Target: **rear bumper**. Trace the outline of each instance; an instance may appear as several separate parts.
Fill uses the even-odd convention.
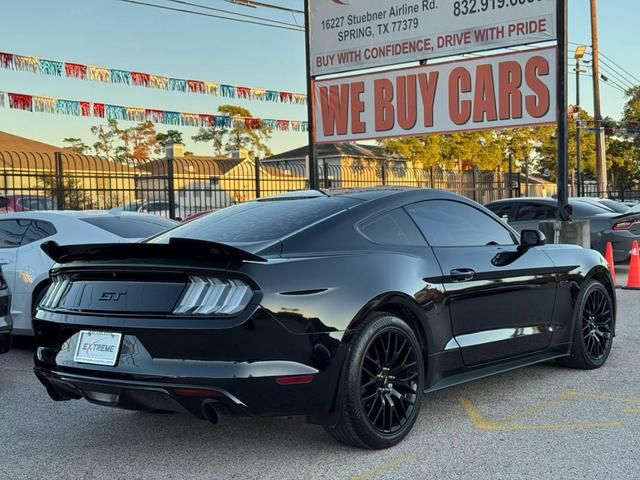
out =
[[[268,315],[257,314],[250,327],[245,325],[223,330],[174,331],[146,329],[141,330],[122,327],[111,329],[124,334],[117,363],[114,367],[76,363],[74,357],[80,330],[97,328],[36,320],[35,325],[38,344],[35,357],[35,373],[53,400],[85,399],[93,403],[128,409],[186,411],[200,418],[206,418],[206,408],[213,406],[217,412],[238,416],[326,415],[332,408],[344,356],[340,342],[329,333],[293,334]]]
[[[187,412],[201,419],[208,419],[207,408],[212,406],[218,414],[240,416],[320,415],[324,413],[324,405],[317,401],[322,392],[313,383],[294,385],[280,385],[272,379],[260,379],[224,381],[217,379],[163,379],[127,380],[120,378],[109,378],[58,372],[36,367],[34,372],[53,400],[60,401],[83,398],[94,404],[135,410]]]
[[[628,231],[610,231],[603,235],[602,252],[604,252],[608,241],[612,243],[614,258],[614,262],[625,262],[629,260],[633,242],[637,240],[640,241],[640,236]]]
[[[12,335],[10,330],[3,330],[5,331],[0,330],[0,354],[5,353],[10,350],[12,339]]]

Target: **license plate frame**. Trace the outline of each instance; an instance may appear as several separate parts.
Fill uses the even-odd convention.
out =
[[[74,362],[78,363],[114,367],[117,363],[122,343],[122,333],[90,330],[81,330],[78,335],[77,345],[74,356]],[[85,347],[88,345],[99,345],[93,349]],[[90,339],[85,337],[93,337],[93,343],[87,343]]]

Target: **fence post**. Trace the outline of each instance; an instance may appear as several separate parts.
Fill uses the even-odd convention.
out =
[[[475,166],[473,166],[472,169],[472,181],[473,195],[472,197],[474,201],[477,201],[477,171]]]
[[[383,186],[385,186],[387,184],[387,180],[386,163],[385,161],[382,161],[381,168],[381,181]]]
[[[331,182],[329,178],[329,173],[327,161],[326,159],[323,159],[323,176],[324,188],[326,189],[331,188]]]
[[[260,159],[256,157],[254,158],[254,162],[255,190],[255,194],[256,198],[260,198],[261,194],[261,176]]]
[[[430,168],[430,187],[431,189],[435,189],[435,181],[434,172],[434,168],[432,165]]]
[[[54,152],[55,169],[56,191],[56,201],[58,210],[65,210],[65,195],[64,176],[62,158],[61,152]]]
[[[175,213],[176,207],[175,196],[174,173],[174,161],[173,154],[168,156],[167,161],[167,188],[169,208],[169,217],[174,220],[176,216]]]

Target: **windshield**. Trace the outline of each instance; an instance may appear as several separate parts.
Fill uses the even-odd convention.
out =
[[[279,199],[259,201],[241,204],[223,209],[181,225],[148,241],[155,243],[167,243],[172,238],[185,238],[224,243],[265,241],[278,239],[357,204],[359,200],[343,197],[319,197],[300,199]]]

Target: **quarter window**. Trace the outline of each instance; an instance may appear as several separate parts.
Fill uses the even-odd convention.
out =
[[[30,225],[27,229],[22,239],[21,246],[38,241],[51,236],[55,235],[57,232],[54,226],[50,222],[42,221],[32,221]]]
[[[454,201],[442,200],[432,200],[406,206],[406,209],[432,247],[503,245],[511,245],[515,243],[511,233],[499,222],[480,210],[466,204]]]
[[[12,248],[19,247],[25,233],[31,222],[27,220],[0,220],[0,248]]]
[[[383,245],[392,245],[425,246],[425,240],[415,224],[403,209],[397,209],[390,212],[384,213],[366,221],[359,225],[359,230],[366,238],[375,243]]]

